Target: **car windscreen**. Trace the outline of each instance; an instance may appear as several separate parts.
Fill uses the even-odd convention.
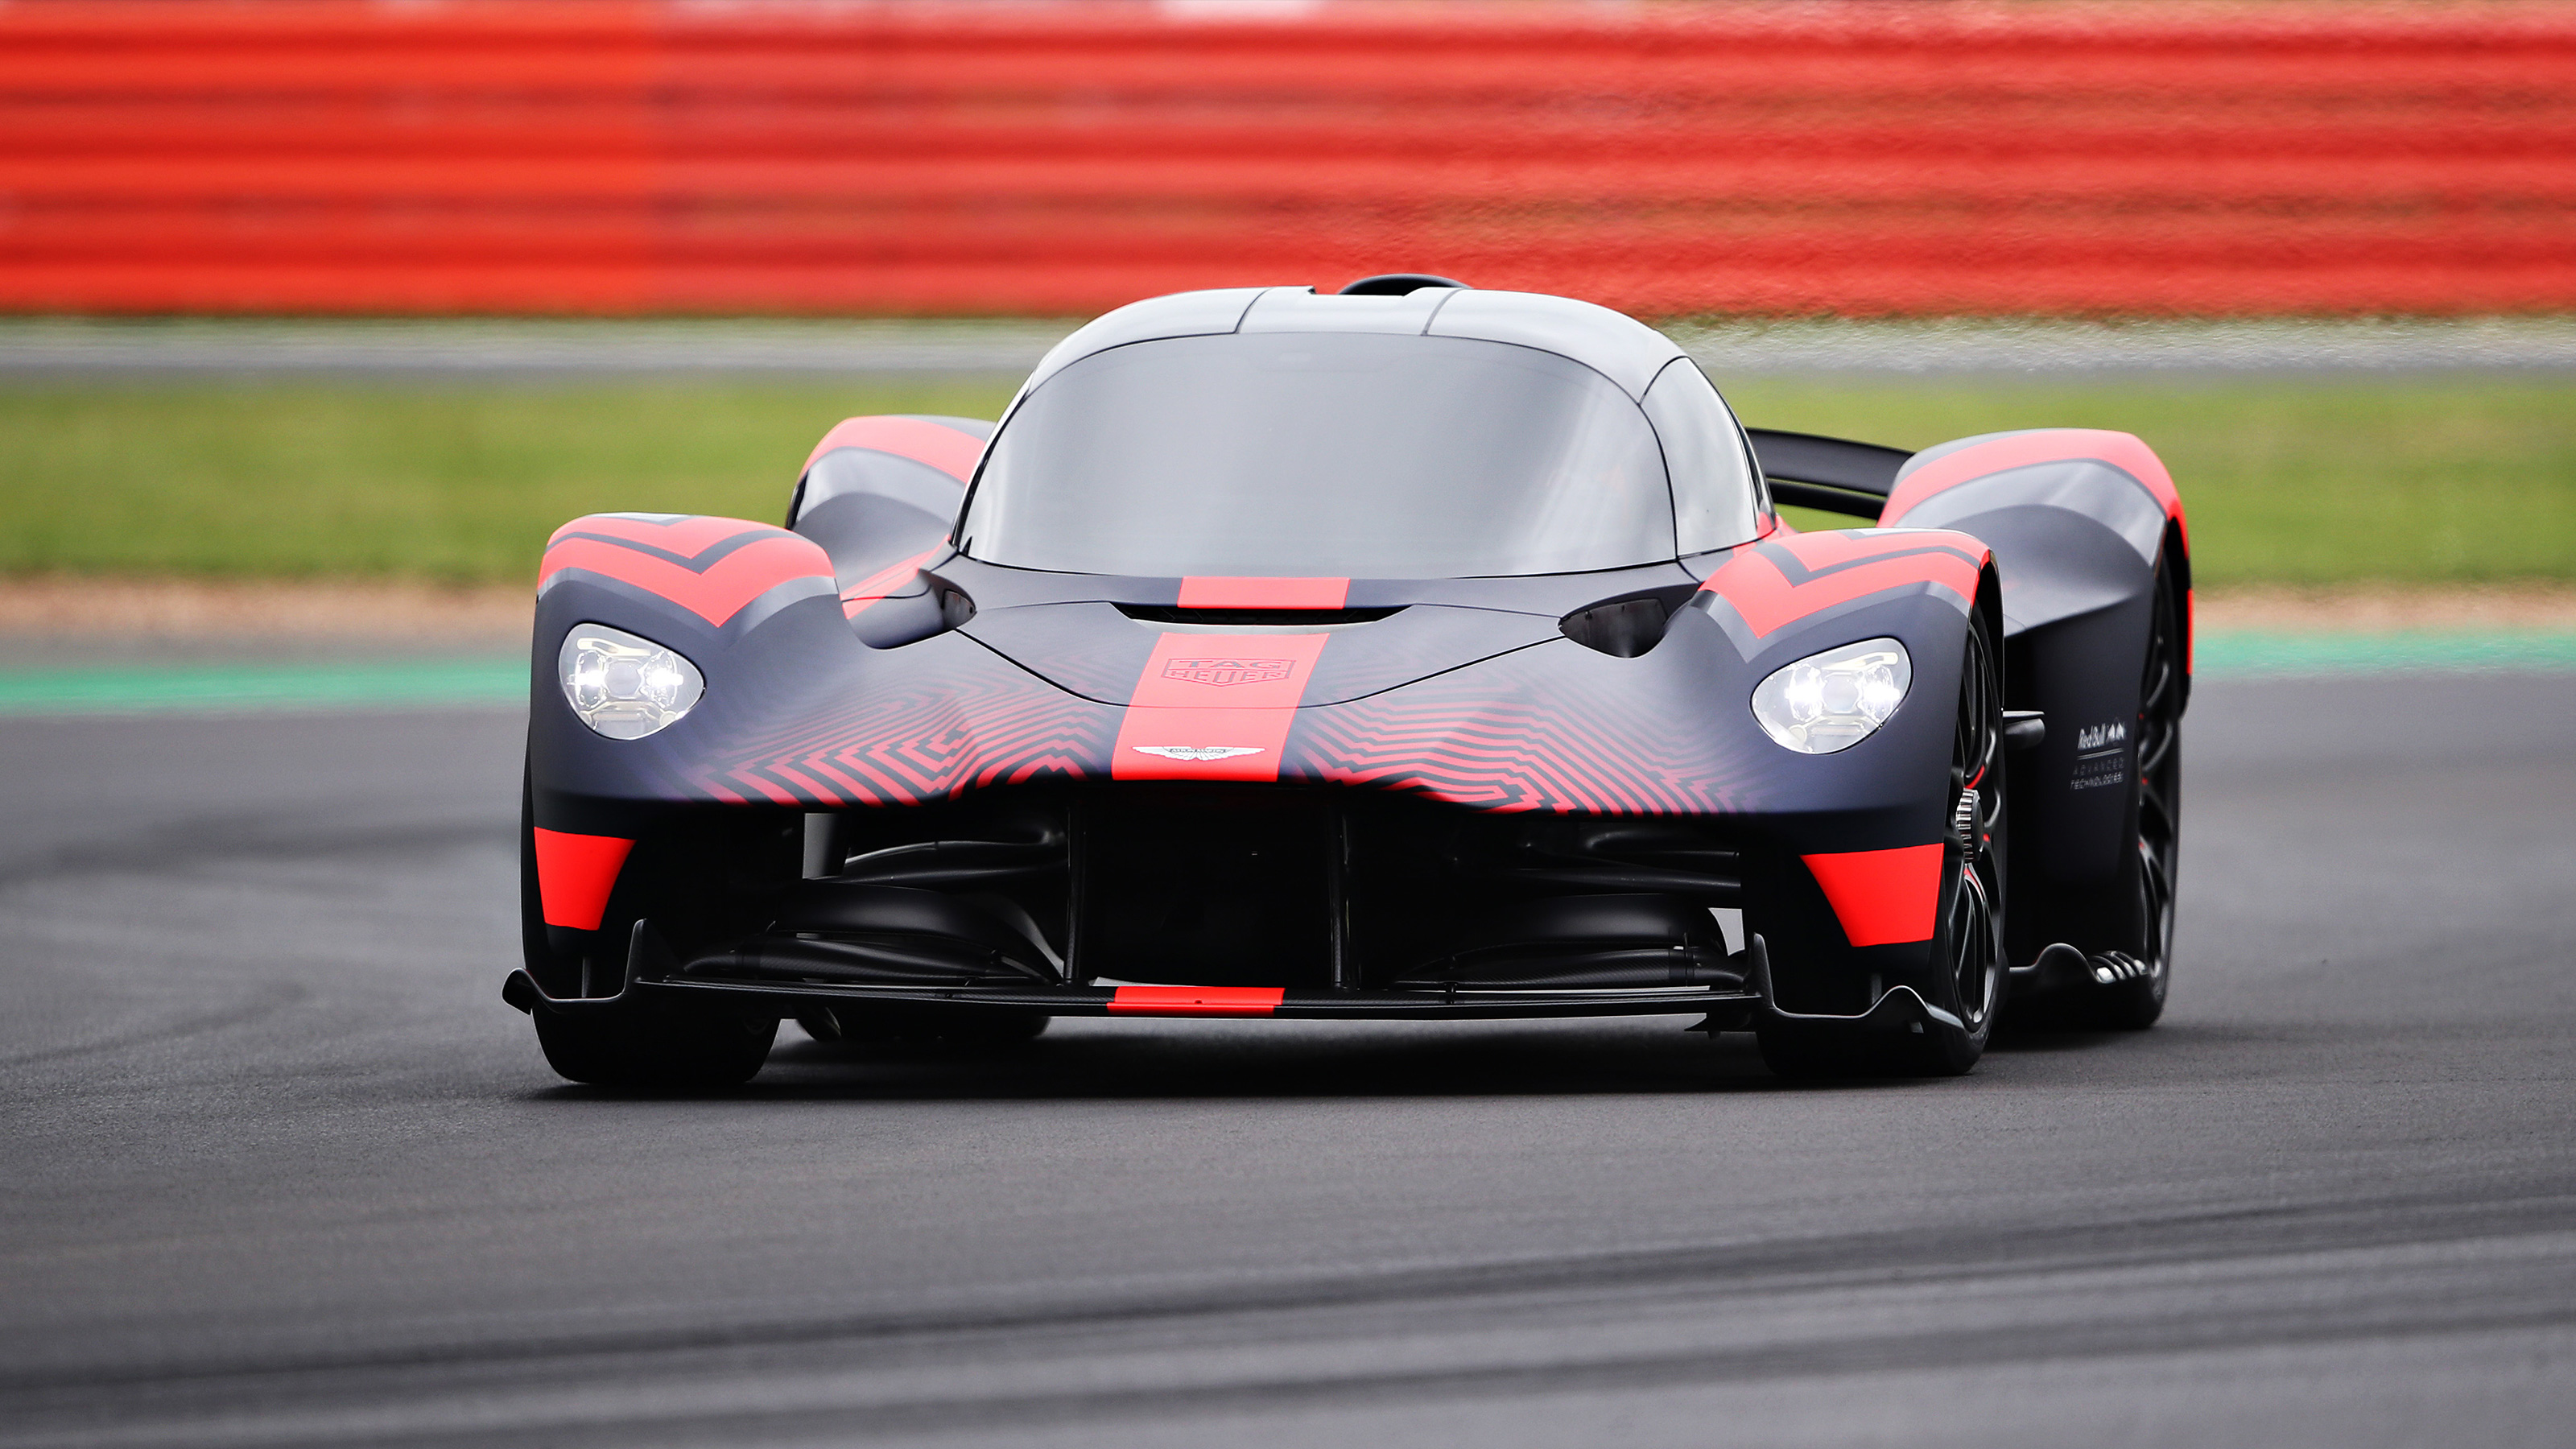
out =
[[[1586,571],[1674,557],[1673,511],[1657,438],[1638,405],[1598,372],[1552,353],[1491,341],[1411,335],[1282,332],[1179,338],[1120,346],[1073,363],[1032,391],[997,434],[961,523],[959,541],[968,556],[1012,567],[1124,575],[1463,577]]]

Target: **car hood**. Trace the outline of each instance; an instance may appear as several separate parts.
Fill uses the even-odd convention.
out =
[[[1290,701],[1310,707],[1348,702],[1560,636],[1557,619],[1523,612],[1432,603],[1350,612],[1379,616],[1309,624],[1201,623],[1154,617],[1182,611],[1141,609],[1103,602],[1061,602],[985,609],[961,632],[1031,673],[1079,697],[1121,706],[1155,698],[1182,684],[1214,705],[1295,685]]]

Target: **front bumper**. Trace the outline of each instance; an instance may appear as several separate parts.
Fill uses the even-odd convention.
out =
[[[743,980],[693,973],[669,959],[646,921],[636,922],[623,981],[612,996],[550,996],[524,968],[509,973],[503,1000],[521,1012],[576,1016],[668,1006],[792,1018],[831,1008],[872,1006],[1034,1010],[1057,1016],[1359,1020],[1477,1020],[1707,1013],[1702,1030],[1745,1030],[1768,1021],[1837,1021],[1867,1031],[1909,1032],[1936,1021],[1956,1026],[1957,1020],[1902,983],[1888,988],[1864,1011],[1848,1015],[1787,1010],[1777,1002],[1762,936],[1748,936],[1742,963],[1743,986],[1527,990],[1498,990],[1450,986],[1434,990],[1360,990],[1099,984],[1086,986],[1007,983],[931,987]]]
[[[1460,989],[1443,991],[1350,991],[1240,987],[1030,986],[923,988],[678,979],[633,982],[618,997],[547,997],[523,969],[505,983],[504,999],[522,1011],[544,1010],[573,1015],[655,1000],[729,1006],[752,1013],[791,1017],[820,1007],[890,1005],[1035,1009],[1051,1015],[1333,1019],[1489,1019],[1664,1014],[1721,1010],[1762,1004],[1755,994],[1709,987],[1518,991]]]

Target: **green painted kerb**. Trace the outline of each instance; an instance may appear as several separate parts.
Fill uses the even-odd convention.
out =
[[[528,681],[522,658],[489,656],[362,665],[319,663],[84,667],[0,670],[0,715],[192,714],[307,710],[412,711],[424,709],[508,707],[524,703]],[[2436,671],[2576,671],[2576,631],[2426,631],[2374,634],[2299,634],[2231,631],[2205,634],[2197,644],[2196,672],[2203,677],[2334,675]]]
[[[524,657],[428,659],[366,665],[323,663],[82,667],[0,671],[0,715],[215,713],[327,709],[391,711],[467,707],[485,708],[525,703],[529,680]]]
[[[2576,671],[2576,631],[2423,630],[2382,633],[2288,633],[2237,631],[2202,634],[2195,647],[2195,673],[2200,676],[2297,675],[2447,671]]]

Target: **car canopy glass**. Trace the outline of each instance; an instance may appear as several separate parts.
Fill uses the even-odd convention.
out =
[[[996,436],[960,526],[959,542],[969,556],[1010,567],[1124,575],[1463,577],[1585,571],[1674,558],[1674,513],[1656,435],[1637,404],[1598,372],[1550,352],[1490,341],[1403,334],[1293,332],[1175,338],[1116,347],[1070,365],[1030,393]]]

